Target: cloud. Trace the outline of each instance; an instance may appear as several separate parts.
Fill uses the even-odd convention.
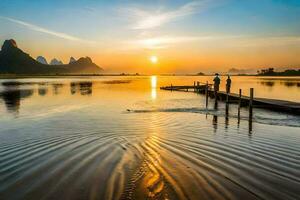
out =
[[[173,44],[180,43],[195,41],[201,39],[198,37],[190,37],[184,36],[180,37],[164,36],[165,37],[160,37],[148,38],[140,40],[136,40],[138,41],[134,42],[143,48],[150,49],[161,49],[166,48]]]
[[[125,49],[127,50],[140,49],[165,49],[177,44],[190,43],[190,42],[201,41],[205,42],[206,41],[218,40],[227,38],[231,38],[233,36],[161,36],[157,37],[150,37],[142,39],[138,39],[134,40],[126,41],[124,43],[126,47]]]
[[[205,48],[208,46],[215,46],[218,48],[228,48],[237,47],[241,48],[254,47],[284,46],[296,45],[300,44],[300,36],[268,36],[262,37],[247,35],[215,35],[181,36],[174,36],[166,35],[164,36],[150,37],[146,37],[137,39],[124,41],[119,43],[117,50],[128,51],[134,51],[143,49],[146,50],[153,50],[173,48],[176,46],[186,45],[193,46],[193,48]]]
[[[299,45],[300,41],[300,36],[273,36],[257,37],[249,35],[205,35],[203,36],[168,36],[154,37],[150,37],[143,39],[136,40],[131,42],[136,48],[153,49],[165,49],[177,44],[196,42],[198,46],[210,44],[217,44],[221,46],[223,45],[228,46],[251,47],[259,47],[278,46],[282,46]]]
[[[210,0],[200,0],[198,1],[194,1],[187,3],[180,7],[174,10],[162,12],[161,10],[151,10],[151,11],[138,8],[131,8],[121,9],[121,13],[126,16],[130,19],[134,21],[136,23],[130,28],[135,29],[151,29],[176,20],[184,17],[190,15],[201,12],[202,11],[213,4],[216,1]]]
[[[16,24],[22,25],[23,26],[31,30],[43,33],[50,35],[55,36],[59,38],[66,39],[66,40],[82,42],[87,43],[94,43],[94,41],[87,40],[76,37],[65,33],[53,31],[36,25],[23,21],[14,19],[12,18],[0,16],[0,18],[5,19]]]
[[[209,35],[207,36],[171,36],[151,37],[147,38],[133,41],[131,41],[131,44],[135,44],[136,47],[147,49],[164,49],[176,44],[183,43],[196,42],[194,41],[201,42],[218,42],[226,40],[238,39],[244,37],[240,35],[223,35],[219,36],[215,35]]]

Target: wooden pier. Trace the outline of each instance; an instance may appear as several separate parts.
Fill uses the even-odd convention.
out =
[[[223,91],[218,91],[216,95],[215,94],[212,84],[202,83],[198,82],[194,82],[194,85],[176,86],[172,86],[174,85],[159,88],[163,90],[178,91],[193,92],[197,93],[204,94],[208,97],[213,98],[216,96],[216,101],[220,100],[221,101],[226,101],[226,103],[237,103],[241,106],[247,106],[251,107],[262,108],[280,112],[288,112],[293,114],[300,115],[300,102],[294,102],[283,100],[264,98],[253,97],[247,96],[242,95],[242,91],[240,88],[240,94],[232,93],[227,93]],[[207,104],[208,98],[206,98],[206,106]],[[253,88],[252,91],[253,93]]]

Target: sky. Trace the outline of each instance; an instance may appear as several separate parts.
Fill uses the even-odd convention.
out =
[[[91,57],[95,63],[104,68],[106,72],[117,73],[186,73],[209,72],[224,72],[231,68],[246,69],[253,69],[271,67],[295,67],[300,66],[300,0],[203,0],[187,1],[183,0],[135,1],[68,0],[0,0],[0,42],[3,43],[5,39],[15,39],[19,47],[33,57],[43,56],[49,61],[54,58],[67,62],[71,56],[77,58],[85,56]],[[152,57],[157,57],[157,63],[150,62]]]

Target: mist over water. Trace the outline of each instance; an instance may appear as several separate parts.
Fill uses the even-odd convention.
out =
[[[211,82],[212,77],[175,76],[141,76],[125,77],[103,77],[31,79],[9,79],[0,81],[0,199],[200,199],[265,199],[298,199],[300,194],[300,154],[299,150],[300,140],[300,117],[289,113],[279,113],[254,107],[253,121],[249,124],[247,107],[242,107],[240,119],[237,115],[237,104],[230,104],[227,114],[224,103],[219,102],[218,111],[213,108],[214,102],[211,98],[206,110],[204,96],[187,92],[174,92],[159,90],[159,86],[174,85],[192,85],[194,81]],[[247,95],[250,87],[255,88],[255,96],[287,100],[300,102],[299,78],[278,78],[232,77],[232,91],[237,92],[239,88],[243,88],[243,94]],[[223,77],[221,87],[223,91],[225,79]]]

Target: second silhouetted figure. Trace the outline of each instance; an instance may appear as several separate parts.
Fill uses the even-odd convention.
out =
[[[231,84],[231,80],[229,74],[226,81],[226,92],[229,93],[230,93]]]

